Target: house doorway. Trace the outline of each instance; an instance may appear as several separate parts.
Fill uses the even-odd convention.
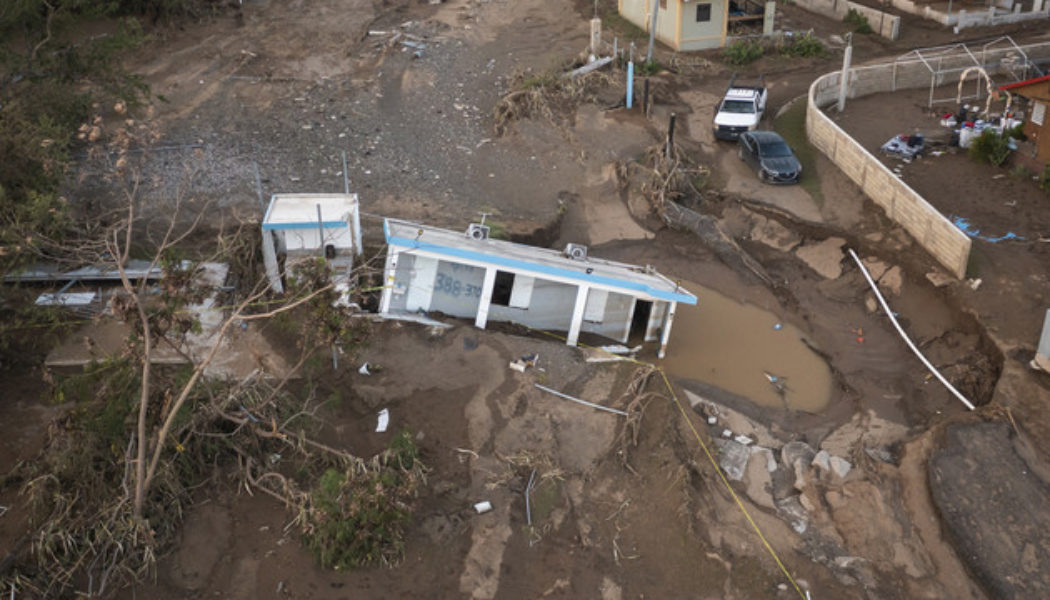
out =
[[[629,333],[629,343],[634,344],[643,342],[650,318],[652,309],[652,301],[636,300]]]

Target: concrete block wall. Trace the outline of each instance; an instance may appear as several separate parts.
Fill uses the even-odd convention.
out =
[[[869,24],[876,33],[883,37],[893,40],[898,40],[900,33],[900,17],[848,0],[795,0],[795,4],[807,10],[832,18],[841,20],[845,18],[851,8],[867,18]]]
[[[809,140],[833,162],[897,223],[901,226],[941,264],[957,278],[964,278],[972,241],[923,198],[895,175],[880,161],[846,133],[824,113],[818,100],[822,99],[824,107],[833,102],[837,95],[838,72],[819,77],[811,86],[807,107],[806,129]],[[861,80],[875,68],[870,67],[859,73],[850,73]],[[892,65],[883,65],[891,74],[888,80],[892,83]],[[887,86],[877,91],[892,91]],[[884,72],[878,78],[886,77]]]
[[[965,276],[972,241],[920,195],[892,173],[885,165],[853,139],[824,113],[823,108],[837,102],[841,77],[840,71],[821,76],[811,84],[808,97],[806,129],[810,142],[828,157],[878,205],[884,210],[889,217],[907,230],[919,244],[950,272],[960,278]],[[847,96],[851,98],[904,89],[929,88],[933,79],[934,86],[957,82],[961,71],[973,65],[973,60],[968,55],[948,55],[933,58],[928,64],[916,59],[856,68],[850,71]],[[1015,48],[997,47],[984,50],[972,49],[973,54],[993,76],[1004,71],[1008,63],[1019,56]],[[1029,60],[1050,59],[1050,42],[1020,47]],[[931,71],[931,66],[942,71],[938,75]]]

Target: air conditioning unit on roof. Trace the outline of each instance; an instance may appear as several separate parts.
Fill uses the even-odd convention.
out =
[[[467,237],[476,240],[484,240],[489,238],[490,227],[477,223],[473,223],[468,226],[466,233]]]
[[[563,252],[566,257],[575,260],[583,261],[586,260],[588,248],[585,245],[570,243],[566,245],[566,246]]]

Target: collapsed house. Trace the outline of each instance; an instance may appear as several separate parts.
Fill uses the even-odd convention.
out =
[[[271,287],[277,294],[284,291],[284,275],[293,274],[297,263],[320,257],[327,259],[337,290],[346,292],[351,277],[354,255],[363,253],[358,196],[355,194],[277,194],[272,197],[262,223],[262,249],[267,276]]]
[[[648,266],[642,267],[588,257],[586,247],[570,243],[562,252],[489,238],[486,226],[473,223],[465,233],[386,218],[383,228],[388,246],[380,313],[391,318],[410,318],[435,311],[449,316],[474,320],[475,326],[484,329],[489,321],[510,322],[536,329],[565,332],[568,345],[576,345],[582,332],[626,343],[633,333],[647,342],[660,341],[659,356],[664,356],[678,302],[695,305],[698,298]]]

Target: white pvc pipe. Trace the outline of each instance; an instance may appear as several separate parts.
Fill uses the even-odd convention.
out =
[[[878,289],[874,281],[856,253],[851,248],[848,251],[869,284],[885,313],[913,353],[919,358],[926,367],[943,385],[971,411],[975,409],[974,405],[964,396],[934,367],[918,349],[899,324],[892,311]]]
[[[609,412],[623,416],[628,416],[628,413],[625,411],[604,406],[583,400],[563,393],[537,383],[538,384],[534,384],[536,388],[565,399],[574,402],[600,410]]]

